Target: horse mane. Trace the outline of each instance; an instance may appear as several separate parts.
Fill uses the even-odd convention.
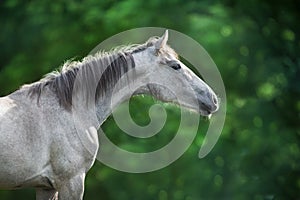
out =
[[[80,61],[76,61],[70,60],[64,63],[60,70],[51,72],[39,81],[22,87],[28,89],[28,94],[31,98],[37,96],[37,103],[39,103],[40,98],[45,88],[49,88],[56,96],[61,106],[70,111],[72,104],[72,97],[74,89],[78,90],[85,91],[85,98],[88,98],[86,102],[94,102],[102,96],[104,96],[109,89],[113,88],[116,83],[120,80],[120,78],[130,70],[134,71],[135,65],[132,54],[143,51],[154,44],[158,37],[151,37],[148,41],[142,44],[136,44],[125,46],[119,46],[110,51],[106,52],[102,51],[98,52],[94,55],[89,55]],[[82,88],[75,88],[74,84],[79,75],[83,86],[78,86]],[[95,88],[90,88],[91,85],[97,87]],[[168,47],[168,49],[174,51],[174,50]]]
[[[81,79],[84,79],[85,83],[86,95],[87,98],[93,98],[97,100],[101,96],[105,95],[106,91],[114,86],[122,76],[130,70],[134,69],[135,65],[132,54],[142,51],[153,44],[154,38],[148,40],[145,44],[133,45],[118,47],[108,52],[98,52],[94,55],[90,55],[82,59],[82,61],[76,61],[70,60],[64,63],[60,70],[54,71],[48,74],[40,80],[31,84],[25,85],[21,88],[26,88],[30,97],[37,97],[37,101],[38,103],[45,88],[49,88],[57,97],[61,106],[70,111],[72,104],[72,98],[74,87],[74,83],[80,72]],[[88,89],[88,85],[97,85],[96,92]]]

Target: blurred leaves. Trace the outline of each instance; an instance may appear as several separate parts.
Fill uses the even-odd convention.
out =
[[[198,160],[197,155],[209,121],[201,120],[197,137],[186,153],[178,160],[169,166],[159,171],[143,174],[129,174],[116,171],[97,162],[87,176],[85,199],[184,199],[188,200],[211,199],[300,199],[300,193],[300,81],[300,48],[299,1],[294,0],[280,1],[252,0],[248,1],[236,0],[191,1],[175,0],[159,1],[111,0],[105,1],[91,0],[81,1],[77,0],[59,1],[27,1],[5,0],[0,5],[0,22],[1,26],[0,37],[1,46],[0,53],[0,94],[5,95],[17,89],[22,84],[35,81],[47,73],[57,68],[66,60],[72,58],[80,59],[89,53],[98,43],[112,35],[131,28],[146,26],[157,26],[171,28],[182,32],[192,37],[205,47],[218,66],[226,86],[228,107],[226,122],[222,135],[212,152],[205,159]],[[111,116],[102,127],[113,141],[126,149],[141,152],[158,149],[169,142],[176,132],[180,118],[180,109],[174,106],[167,105],[168,118],[167,123],[159,134],[149,139],[135,139],[121,132]],[[155,102],[150,98],[137,97],[131,100],[131,113],[137,124],[149,124],[148,108]],[[19,191],[0,191],[0,199],[34,199],[33,190],[21,190]]]

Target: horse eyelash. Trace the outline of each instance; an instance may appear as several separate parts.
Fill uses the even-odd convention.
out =
[[[181,69],[181,67],[179,63],[175,61],[166,61],[166,64],[170,67],[175,70],[177,70]]]
[[[175,70],[177,70],[181,69],[181,68],[180,64],[176,63],[174,64],[173,64],[169,67],[171,67]]]

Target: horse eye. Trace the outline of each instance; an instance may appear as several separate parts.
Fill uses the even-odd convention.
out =
[[[176,63],[173,64],[169,67],[171,67],[175,70],[177,70],[181,69],[181,68],[180,64]]]

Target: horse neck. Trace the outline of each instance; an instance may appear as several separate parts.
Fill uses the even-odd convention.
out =
[[[100,125],[105,121],[118,106],[119,105],[130,98],[134,93],[134,87],[131,87],[132,82],[136,81],[130,78],[130,82],[126,80],[122,81],[113,88],[109,88],[105,91],[105,95],[101,96],[96,102],[96,108],[95,106],[97,116],[99,121]],[[137,77],[134,78],[137,79]]]
[[[145,64],[145,59],[142,58],[145,56],[143,53],[135,53],[131,54],[135,67],[130,69],[125,73],[114,87],[106,88],[105,95],[100,97],[96,103],[96,110],[98,118],[100,125],[109,117],[115,108],[122,103],[127,100],[134,95],[144,94],[148,94],[147,86],[145,88],[145,78],[146,74],[145,69],[146,69]]]
[[[117,105],[123,102],[127,98],[129,91],[124,90],[128,85],[131,80],[135,78],[134,74],[135,70],[135,65],[133,57],[130,53],[118,52],[107,60],[103,59],[88,59],[84,64],[86,68],[78,69],[77,79],[81,80],[74,83],[75,93],[75,97],[73,94],[73,99],[72,106],[80,106],[83,112],[89,112],[89,115],[93,117],[96,115],[100,124],[101,125],[110,114]],[[73,104],[75,99],[75,105]],[[92,63],[88,62],[91,61]]]

